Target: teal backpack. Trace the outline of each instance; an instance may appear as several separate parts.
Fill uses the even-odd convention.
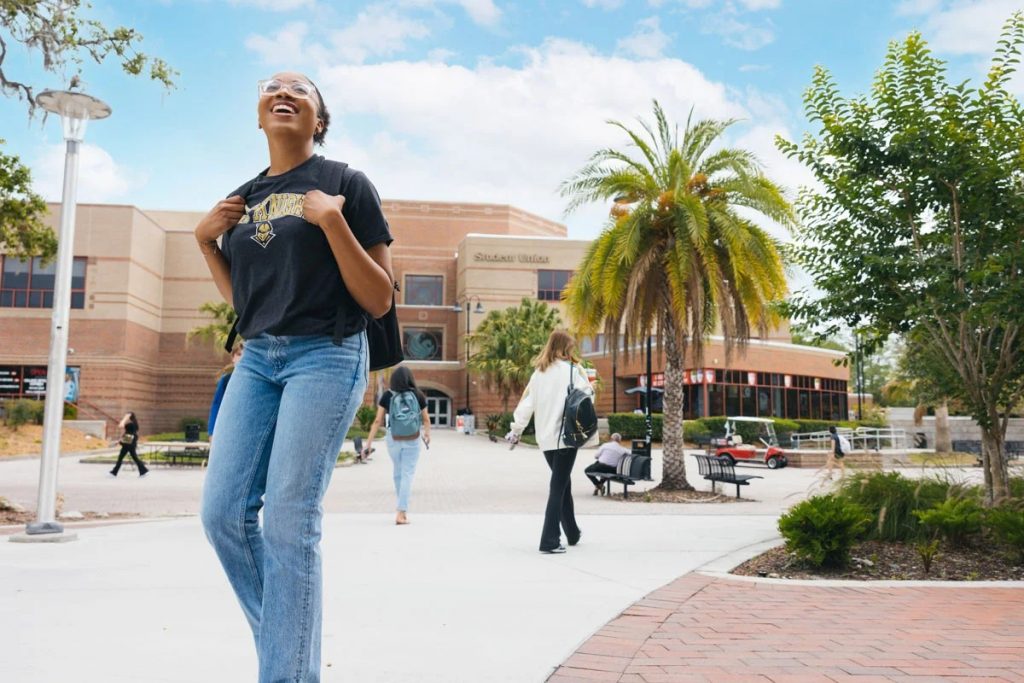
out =
[[[392,439],[403,440],[412,440],[418,436],[421,423],[421,412],[416,394],[412,390],[392,393],[388,414]]]

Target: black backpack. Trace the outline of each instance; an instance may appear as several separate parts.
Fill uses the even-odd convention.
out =
[[[562,421],[562,440],[565,446],[573,448],[578,448],[582,446],[596,433],[598,426],[598,420],[592,397],[580,389],[574,387],[572,379],[574,366],[571,362],[570,367],[570,381],[567,392]]]
[[[396,280],[393,284],[392,302],[391,309],[380,318],[376,319],[364,312],[369,353],[370,371],[380,370],[399,364],[404,359],[395,303],[395,293],[400,289]],[[321,168],[319,189],[330,195],[344,194],[352,172],[347,163],[324,159]],[[333,340],[339,346],[346,335],[345,324],[345,310],[343,306],[338,313]],[[237,317],[228,335],[225,350],[230,354],[237,334]],[[250,181],[242,190],[240,194],[245,198],[254,181]]]

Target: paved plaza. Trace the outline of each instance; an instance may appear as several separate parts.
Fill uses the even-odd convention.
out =
[[[805,680],[761,675],[755,647],[744,661],[725,668],[721,652],[753,645],[752,632],[781,649],[816,624],[841,620],[828,593],[691,574],[695,571],[721,571],[777,542],[776,520],[780,511],[825,485],[816,471],[791,469],[767,472],[742,493],[753,502],[677,504],[627,503],[593,496],[582,471],[594,452],[581,451],[572,481],[583,541],[563,556],[543,556],[536,551],[546,493],[547,469],[538,450],[523,446],[513,451],[482,438],[438,431],[432,448],[422,454],[407,527],[394,526],[390,460],[381,450],[369,465],[337,468],[327,499],[323,546],[325,571],[324,680],[343,682],[543,682],[575,680],[657,681],[730,680],[719,672],[741,673],[745,680]],[[66,510],[128,512],[174,517],[77,528],[79,540],[64,545],[29,545],[0,542],[0,614],[17,616],[0,621],[3,681],[243,682],[255,680],[254,651],[245,622],[195,517],[204,471],[159,469],[140,481],[130,469],[117,479],[106,478],[106,468],[67,457],[61,461],[60,486]],[[839,589],[872,599],[849,599],[844,617],[855,637],[830,643],[816,635],[812,648],[830,646],[835,659],[863,660],[872,644],[859,635],[866,629],[876,641],[905,635],[904,626],[889,622],[894,610],[875,612],[875,592]],[[32,507],[39,460],[0,461],[1,493]],[[627,632],[629,643],[608,644],[608,633],[640,614],[645,632]],[[670,665],[651,644],[666,630],[677,638]],[[1011,619],[998,622],[1000,639],[1024,640],[1022,624]],[[897,605],[942,603],[930,594],[887,588],[906,597]],[[1020,613],[1020,588],[990,595]],[[708,581],[696,603],[686,594],[687,581]],[[964,650],[961,668],[992,672]],[[946,611],[952,623],[962,625],[968,608]],[[1008,651],[1003,662],[1022,662],[1019,651]],[[675,627],[695,623],[692,640]],[[698,611],[698,623],[675,617]],[[715,593],[719,584],[740,587]],[[735,636],[713,638],[726,629]],[[677,666],[702,668],[681,673]],[[700,664],[678,659],[697,656]]]

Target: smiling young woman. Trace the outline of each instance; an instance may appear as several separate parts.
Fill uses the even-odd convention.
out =
[[[314,144],[322,144],[331,119],[318,88],[303,74],[285,72],[259,83],[258,120],[269,147],[269,167],[217,204],[198,224],[194,234],[219,291],[238,313],[237,330],[246,340],[246,350],[223,397],[204,487],[201,514],[204,529],[219,558],[253,632],[259,657],[259,681],[320,681],[322,571],[320,553],[322,502],[342,443],[364,393],[368,378],[367,319],[387,313],[392,301],[392,275],[388,246],[392,240],[376,190],[364,174],[349,169],[343,174],[331,174],[333,163],[313,154]]]

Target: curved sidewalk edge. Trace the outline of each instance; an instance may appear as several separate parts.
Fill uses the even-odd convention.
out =
[[[612,681],[620,683],[667,683],[747,681],[797,682],[950,681],[1024,682],[1024,584],[1017,582],[960,583],[952,582],[867,582],[774,580],[727,575],[727,569],[777,543],[778,539],[746,547],[681,577],[637,602],[592,636],[548,678],[549,683]]]

